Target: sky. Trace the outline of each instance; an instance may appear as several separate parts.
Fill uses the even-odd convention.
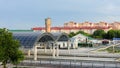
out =
[[[71,21],[77,22],[81,23],[86,21],[93,22],[97,22],[101,21],[110,22],[110,23],[116,21],[120,21],[120,0],[0,0],[0,28],[15,29],[31,29],[33,27],[44,27],[45,23],[45,18],[46,18],[50,17],[52,21],[52,26],[63,26],[64,23]]]

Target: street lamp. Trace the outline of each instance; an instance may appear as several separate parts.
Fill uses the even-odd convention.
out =
[[[114,44],[112,48],[113,54],[115,50],[114,51],[114,47],[116,44],[117,38],[113,38],[114,42]]]

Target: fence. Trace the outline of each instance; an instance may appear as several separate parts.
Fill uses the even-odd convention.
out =
[[[59,68],[120,68],[120,62],[116,62],[110,61],[111,62],[103,61],[92,61],[78,60],[80,61],[74,60],[61,60],[47,59],[41,59],[43,60],[36,61],[30,60],[26,60],[20,63],[19,65],[26,66],[42,67]]]

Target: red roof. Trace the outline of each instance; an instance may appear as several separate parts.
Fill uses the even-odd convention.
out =
[[[85,26],[81,27],[51,27],[51,30],[65,30],[78,29],[109,29],[110,27],[111,26],[107,27],[95,26],[92,27],[88,26]],[[33,28],[31,29],[33,30],[45,30],[45,27],[35,27]]]

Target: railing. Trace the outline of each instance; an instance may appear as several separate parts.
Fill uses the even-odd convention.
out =
[[[91,61],[79,60],[81,61],[75,60],[60,60],[48,59],[44,59],[40,60],[39,58],[39,61],[27,60],[24,61],[19,64],[20,65],[24,66],[28,66],[43,67],[58,68],[120,68],[120,62],[116,62],[110,61],[111,62],[101,61]]]

